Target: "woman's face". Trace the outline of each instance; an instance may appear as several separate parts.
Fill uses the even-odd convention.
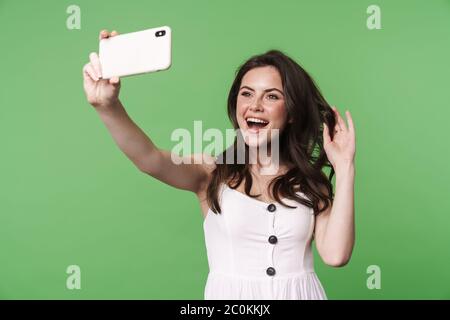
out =
[[[281,77],[277,69],[271,66],[265,66],[252,69],[245,74],[242,80],[237,99],[236,115],[239,127],[247,145],[251,147],[259,146],[269,140],[269,142],[284,129],[287,119],[287,114]]]

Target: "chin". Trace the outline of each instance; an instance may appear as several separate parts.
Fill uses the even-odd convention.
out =
[[[272,142],[278,135],[278,129],[264,129],[254,130],[246,128],[240,128],[240,131],[246,145],[251,148],[255,148],[260,147],[269,146]],[[270,135],[272,139],[269,139]]]

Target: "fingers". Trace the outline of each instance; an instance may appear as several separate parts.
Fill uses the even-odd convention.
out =
[[[324,124],[323,122],[323,139],[324,145],[327,144],[331,142],[331,139],[329,133],[328,127],[325,122]]]
[[[113,77],[109,79],[109,83],[115,86],[119,85],[120,83],[120,78],[118,77]]]
[[[83,74],[84,78],[88,80],[99,81],[100,79],[97,75],[97,74],[92,64],[93,63],[87,63],[83,68]],[[118,77],[113,77],[108,80],[108,81],[111,85],[115,86],[119,86],[120,84],[120,78]]]
[[[103,39],[104,38],[108,38],[109,36],[109,34],[107,30],[106,29],[102,29],[104,30],[101,30],[99,36],[99,40]]]
[[[115,36],[119,34],[116,30],[113,30],[110,34],[107,29],[103,29],[102,31],[101,29],[99,36],[99,40],[104,39]]]
[[[98,56],[96,52],[92,52],[89,56],[91,64],[98,79],[102,78],[102,75],[100,61]]]
[[[95,52],[91,52],[89,55],[90,62],[83,67],[83,74],[85,79],[89,78],[95,81],[99,81],[102,77],[102,73],[101,66],[98,54]],[[115,36],[119,34],[115,29],[110,34],[107,29],[100,30],[99,38],[100,40]],[[109,81],[109,83],[116,86],[120,84],[120,79],[117,77],[112,77]]]
[[[99,79],[96,74],[91,64],[89,63],[88,63],[84,66],[83,70],[83,74],[85,79],[89,79],[94,81],[98,81]]]
[[[346,113],[347,121],[349,125],[349,131],[353,133],[355,132],[353,120],[351,115],[349,111],[347,109]]]
[[[334,106],[332,106],[332,110],[333,110],[337,121],[336,125],[338,126],[339,130],[341,130],[346,131],[347,129],[346,125],[343,119],[340,115],[336,107]]]

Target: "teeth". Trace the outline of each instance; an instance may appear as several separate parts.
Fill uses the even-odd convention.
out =
[[[266,124],[269,122],[261,119],[253,118],[247,118],[247,122],[248,121],[259,123],[263,123]]]

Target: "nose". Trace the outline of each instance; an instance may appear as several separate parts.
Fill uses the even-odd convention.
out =
[[[261,98],[256,98],[258,99],[254,99],[250,105],[249,109],[253,111],[263,111],[262,103],[261,102]]]

